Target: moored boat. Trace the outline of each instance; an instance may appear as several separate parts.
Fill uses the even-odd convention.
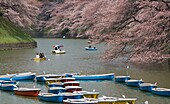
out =
[[[62,75],[58,74],[45,74],[43,75],[37,75],[36,78],[37,81],[44,82],[46,80],[44,79],[51,78],[58,78],[65,77],[65,75],[60,74]]]
[[[65,87],[67,92],[82,91],[82,87],[78,86],[67,86]]]
[[[48,83],[48,87],[64,87],[64,83],[60,82],[56,82],[52,83]]]
[[[45,78],[45,81],[48,85],[50,83],[61,82],[62,79],[60,78]]]
[[[17,85],[15,84],[1,84],[0,87],[1,90],[8,91],[14,91],[15,88],[17,88]]]
[[[71,99],[63,100],[64,104],[98,104],[98,100],[91,98],[83,98],[81,99]]]
[[[56,94],[64,92],[66,92],[66,89],[62,87],[50,87],[48,90],[49,93],[53,93]]]
[[[131,86],[138,87],[140,86],[140,84],[144,83],[142,79],[140,80],[127,80],[125,81],[127,86]]]
[[[17,88],[13,90],[15,91],[13,92],[17,95],[28,96],[34,96],[34,97],[38,96],[38,95],[40,91],[40,89],[36,88]]]
[[[152,93],[157,95],[164,96],[170,96],[170,89],[164,88],[153,88],[152,91]]]
[[[75,81],[75,78],[71,77],[64,77],[66,78],[61,78],[61,82],[66,82],[71,81]]]
[[[98,104],[135,104],[136,98],[124,98],[114,97],[110,97],[102,96],[104,97],[100,97],[98,100]]]
[[[36,73],[28,72],[24,72],[26,73],[22,73],[10,74],[2,75],[0,76],[0,80],[13,80],[17,81],[24,80],[33,80],[35,77]]]
[[[68,92],[65,92],[60,94],[64,96],[62,97],[65,99],[80,99],[84,96],[81,94]]]
[[[132,78],[129,76],[115,76],[115,80],[116,82],[125,83],[126,80],[130,80]]]
[[[17,84],[19,82],[12,80],[10,81],[6,80],[0,80],[0,84]]]
[[[146,83],[142,83],[141,85],[140,83],[140,88],[139,89],[143,91],[150,91],[148,92],[152,91],[153,88],[157,88],[157,85],[156,84]]]
[[[80,86],[80,82],[76,81],[67,81],[69,82],[64,82],[64,86]]]
[[[38,96],[39,99],[45,101],[49,102],[53,102],[62,103],[63,101],[63,95],[50,93],[39,93]]]
[[[114,73],[110,73],[108,74],[103,74],[89,75],[73,75],[73,77],[77,80],[113,80],[114,76]]]
[[[33,80],[35,78],[36,74],[37,73],[27,72],[25,73],[16,73],[12,78],[12,80],[20,81],[23,80]]]
[[[93,92],[85,91],[74,91],[76,92],[72,92],[75,93],[82,94],[83,96],[83,97],[87,98],[91,98],[98,99],[99,92],[91,91]]]

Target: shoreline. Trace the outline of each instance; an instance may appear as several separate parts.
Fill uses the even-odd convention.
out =
[[[32,48],[36,48],[37,46],[37,42],[22,42],[20,43],[0,43],[0,50],[10,50],[19,49]]]

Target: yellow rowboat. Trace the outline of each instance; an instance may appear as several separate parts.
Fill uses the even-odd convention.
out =
[[[61,82],[62,80],[62,78],[45,78],[45,80],[46,84],[58,82]]]
[[[47,58],[34,58],[34,61],[43,61],[47,60]]]
[[[87,98],[91,98],[98,99],[99,92],[96,92],[92,91],[94,92],[84,91],[77,91],[72,93],[78,93],[83,95],[83,97]]]

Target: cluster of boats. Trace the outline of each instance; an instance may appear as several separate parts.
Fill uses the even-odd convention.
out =
[[[36,75],[36,73],[28,72],[24,73],[20,73],[12,74],[0,75],[0,89],[6,91],[10,91],[15,92],[13,93],[17,95],[28,96],[32,96],[37,97],[41,100],[51,102],[55,102],[69,104],[134,104],[136,100],[136,98],[130,98],[120,97],[122,98],[116,97],[109,97],[105,96],[99,97],[99,92],[94,91],[96,90],[90,91],[83,91],[83,89],[80,85],[79,79],[80,80],[114,80],[114,78],[116,82],[124,83],[128,86],[140,87],[139,88],[140,90],[145,91],[149,91],[155,94],[165,96],[170,96],[170,89],[162,88],[157,88],[157,84],[146,83],[145,84],[143,80],[134,80],[129,76],[114,76],[114,73],[105,74],[87,75],[82,75],[79,73],[75,73],[55,74],[50,74]],[[36,87],[30,88],[22,88],[22,87],[18,85],[19,81],[23,81],[25,80],[34,80],[37,82],[43,82],[47,85],[48,91],[49,92],[43,93],[42,93],[40,88],[34,88]]]
[[[80,82],[76,80],[113,80],[114,78],[114,73],[107,74],[89,75],[81,75],[78,73],[74,73],[56,74],[52,74],[36,75],[36,73],[28,72],[24,73],[20,73],[12,74],[1,75],[0,78],[0,89],[6,91],[10,91],[15,92],[13,93],[17,95],[28,96],[37,97],[41,100],[51,102],[63,103],[68,104],[115,104],[124,104],[128,103],[130,104],[134,104],[136,100],[136,98],[126,98],[120,97],[122,98],[116,97],[107,97],[105,96],[99,97],[99,92],[94,91],[96,90],[90,91],[83,91],[83,89],[80,85]],[[18,85],[19,82],[17,81],[23,81],[26,80],[34,80],[38,82],[44,82],[45,85],[46,83],[48,90],[48,92],[44,93],[42,93],[40,88],[34,88],[36,87],[30,88],[25,88]]]
[[[120,83],[124,83],[128,86],[137,87],[142,91],[152,92],[154,94],[164,96],[170,96],[170,89],[164,88],[157,88],[157,83],[151,84],[153,83],[143,83],[145,82],[141,79],[139,80],[133,79],[132,80],[130,76],[115,76],[115,81]]]

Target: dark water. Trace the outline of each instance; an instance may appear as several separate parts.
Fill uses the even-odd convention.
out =
[[[85,51],[84,49],[87,45],[87,40],[75,39],[35,39],[38,43],[38,48],[34,49],[12,50],[4,51],[0,51],[0,74],[12,73],[23,72],[29,72],[27,71],[35,72],[38,74],[43,74],[43,70],[47,73],[54,73],[58,74],[65,73],[79,72],[85,74],[89,74],[108,73],[113,72],[117,75],[126,75],[126,66],[129,65],[130,67],[128,72],[133,79],[143,79],[145,82],[158,83],[158,87],[170,88],[170,71],[166,64],[156,65],[152,65],[144,66],[146,65],[137,66],[129,64],[123,62],[124,58],[119,58],[121,59],[116,60],[111,64],[103,61],[99,58],[101,55],[106,45],[102,44],[95,46],[100,50],[93,52]],[[149,104],[170,104],[170,97],[163,97],[151,94],[151,93],[139,91],[138,88],[128,87],[124,84],[116,83],[113,81],[81,81],[80,83],[84,90],[92,91],[94,89],[100,92],[100,96],[104,95],[107,96],[114,96],[121,97],[121,95],[125,95],[127,97],[136,97],[137,99],[136,104],[144,104],[145,100],[149,101]],[[35,97],[26,97],[13,95],[13,93],[9,92],[0,91],[0,104],[51,104],[51,103],[40,101]],[[18,84],[22,87],[31,87],[35,86],[41,88],[42,92],[47,92],[47,89],[45,85],[39,83],[35,83],[32,81],[25,82],[21,82]],[[52,48],[54,44],[63,44],[65,49],[67,53],[63,55],[57,55],[51,54]],[[36,52],[43,52],[49,59],[48,61],[40,62],[36,62],[32,60],[35,56]]]

